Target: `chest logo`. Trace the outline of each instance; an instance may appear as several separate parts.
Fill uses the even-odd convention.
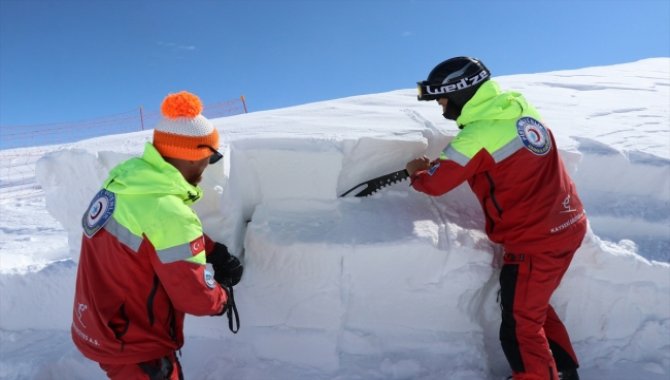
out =
[[[549,133],[545,127],[536,119],[529,117],[522,117],[517,122],[517,132],[523,143],[526,148],[536,155],[542,156],[548,153],[552,146]]]
[[[96,194],[88,208],[82,219],[82,227],[87,237],[91,238],[108,222],[115,208],[115,194],[104,189],[102,189]]]

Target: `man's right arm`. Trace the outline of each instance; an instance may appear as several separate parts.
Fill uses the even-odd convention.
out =
[[[448,146],[445,151],[439,159],[430,164],[428,168],[411,172],[409,167],[415,160],[410,162],[407,169],[410,174],[412,187],[416,190],[434,196],[438,196],[446,193],[458,186],[479,172],[492,161],[490,154],[483,148],[471,158],[464,157],[456,157],[453,159],[448,155],[450,153],[455,156],[457,152]]]

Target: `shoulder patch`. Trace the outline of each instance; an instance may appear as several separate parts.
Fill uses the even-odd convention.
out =
[[[115,194],[105,189],[102,189],[96,194],[82,218],[82,227],[87,237],[91,238],[108,222],[115,208]]]
[[[205,243],[204,236],[201,235],[201,236],[197,238],[189,243],[190,247],[191,253],[194,256],[205,250]]]
[[[549,134],[546,128],[537,120],[531,117],[523,117],[518,119],[516,124],[517,132],[525,147],[536,155],[542,156],[548,153],[552,146]]]

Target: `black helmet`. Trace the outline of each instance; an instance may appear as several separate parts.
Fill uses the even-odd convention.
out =
[[[450,119],[455,119],[459,115],[462,108],[474,95],[481,84],[490,78],[490,71],[486,68],[482,62],[477,59],[469,57],[455,57],[438,64],[430,73],[427,80],[418,83],[418,100],[434,100],[445,97],[449,100],[448,107],[453,107],[450,117],[444,116]]]

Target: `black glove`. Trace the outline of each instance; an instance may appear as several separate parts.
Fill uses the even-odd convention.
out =
[[[215,243],[214,250],[206,257],[206,261],[212,264],[214,271],[214,277],[217,282],[224,286],[231,287],[237,284],[241,279],[244,269],[238,258],[229,253],[226,246],[219,243]]]

